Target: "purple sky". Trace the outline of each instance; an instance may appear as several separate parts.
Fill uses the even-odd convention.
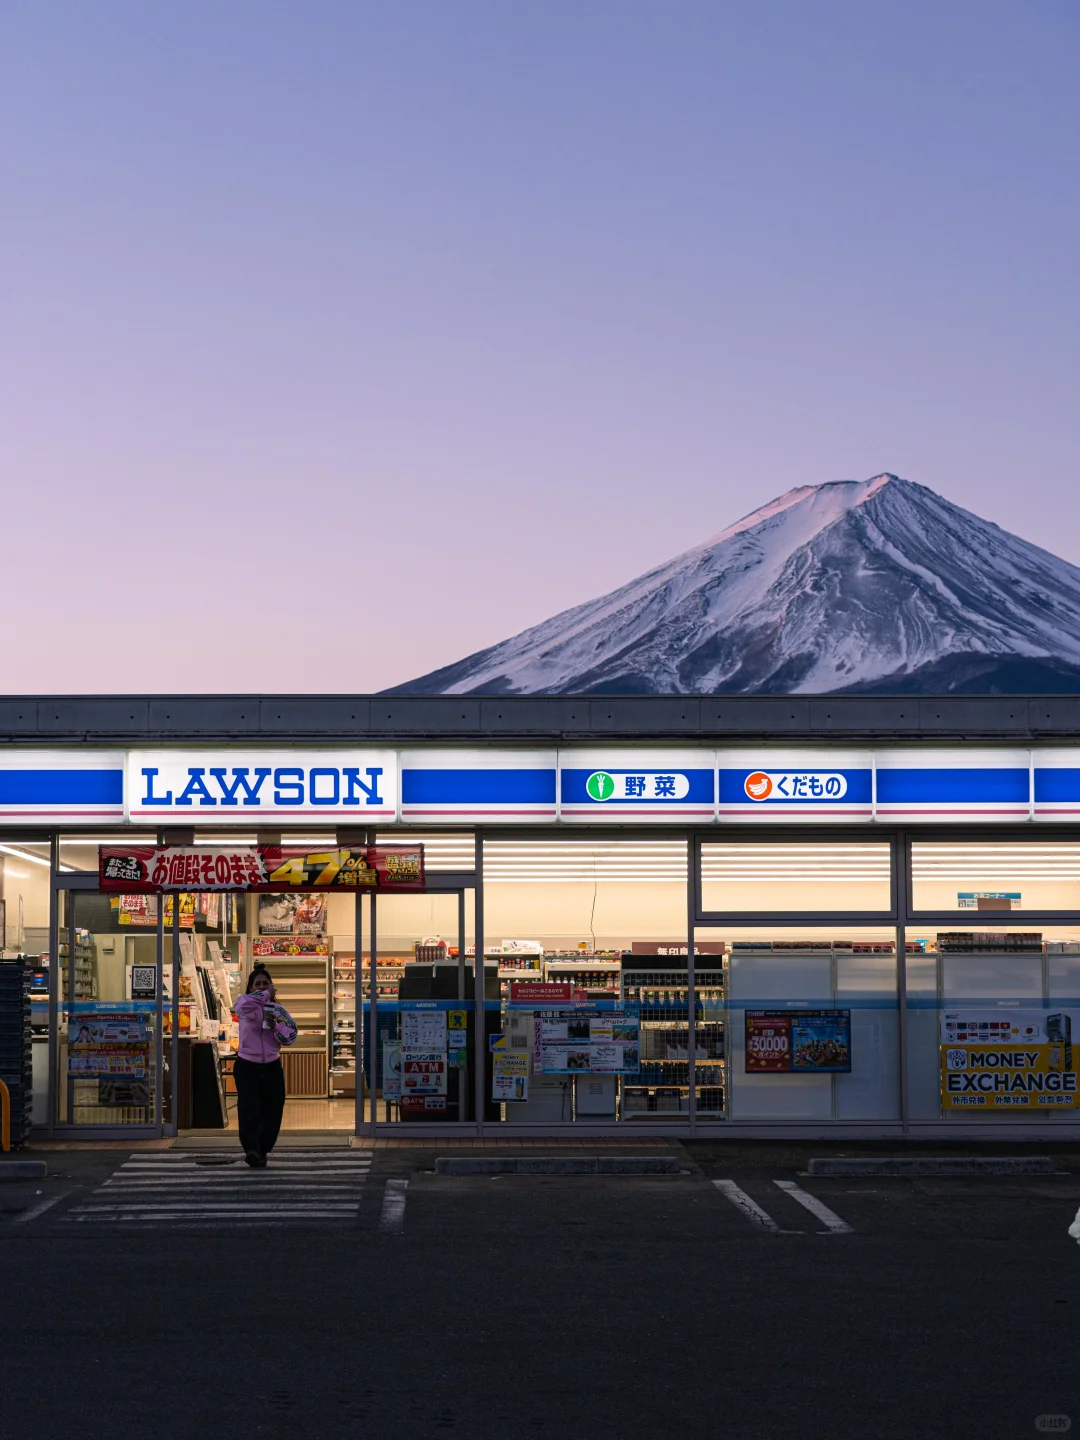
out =
[[[178,5],[59,0],[7,9],[0,30],[1,475],[3,690],[376,690],[452,661],[637,575],[793,486],[895,471],[1080,564],[1078,445],[1080,10],[1074,0],[672,0],[186,0]]]

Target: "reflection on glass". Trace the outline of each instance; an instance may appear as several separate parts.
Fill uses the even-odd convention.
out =
[[[484,852],[486,966],[495,968],[499,1000],[496,1047],[489,1058],[484,1092],[495,1106],[494,1117],[510,1125],[593,1125],[687,1119],[689,1114],[689,999],[686,952],[687,847],[684,841],[607,839],[540,841],[488,840]],[[719,1046],[714,1035],[713,1060],[722,1063]]]
[[[817,842],[744,844],[726,841],[708,842],[701,845],[701,904],[705,913],[830,912],[889,911],[891,903],[891,851],[887,842],[840,843]]]
[[[694,945],[725,944],[728,982],[724,996],[726,1026],[724,1034],[726,1115],[737,1120],[783,1120],[892,1119],[899,1113],[899,1029],[895,932],[890,928],[868,926],[852,929],[802,927],[778,930],[723,927],[697,929]],[[707,960],[698,959],[699,987]],[[699,1102],[699,1119],[707,1118],[707,1108]]]
[[[1036,911],[1080,909],[1080,842],[1059,841],[1020,843],[1013,842],[957,843],[927,841],[912,844],[912,889],[914,910],[926,912],[963,911],[973,915],[998,914],[1021,910]]]

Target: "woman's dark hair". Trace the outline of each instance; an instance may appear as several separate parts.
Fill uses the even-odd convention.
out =
[[[265,976],[268,981],[273,984],[272,978],[269,972],[265,966],[260,964],[255,966],[249,975],[245,993],[251,993],[254,980],[260,975]]]

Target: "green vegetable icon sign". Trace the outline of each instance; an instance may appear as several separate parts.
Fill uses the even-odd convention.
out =
[[[588,777],[586,784],[586,790],[591,799],[595,801],[606,801],[614,794],[615,784],[613,777],[608,772],[595,772]]]

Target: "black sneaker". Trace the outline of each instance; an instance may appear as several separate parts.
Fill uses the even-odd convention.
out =
[[[265,1158],[259,1155],[259,1153],[253,1150],[249,1150],[245,1152],[245,1160],[248,1165],[254,1168],[259,1168],[265,1165]]]

